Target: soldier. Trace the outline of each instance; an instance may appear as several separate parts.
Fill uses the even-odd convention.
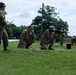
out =
[[[5,28],[7,25],[6,21],[5,20],[5,14],[6,16],[5,7],[6,7],[5,4],[6,3],[0,2],[0,42],[1,44],[1,39],[3,39],[3,45],[4,51],[9,50],[7,49],[8,45],[8,36],[6,31]]]
[[[64,35],[65,37],[64,30],[62,27],[60,34],[59,35],[60,41],[60,45],[63,46],[64,40]]]
[[[52,47],[54,43],[55,39],[55,34],[54,30],[55,30],[54,26],[50,26],[49,29],[46,30],[41,37],[40,46],[41,44],[41,49],[45,49],[54,50]],[[48,47],[48,45],[49,45],[49,46]]]
[[[75,45],[76,47],[76,37],[74,35],[71,40],[71,44],[72,46]]]
[[[20,38],[20,39],[19,43],[17,47],[20,48],[29,48],[29,46],[31,46],[33,42],[34,42],[36,38],[33,27],[31,25],[26,29],[28,30],[25,30],[21,33]]]

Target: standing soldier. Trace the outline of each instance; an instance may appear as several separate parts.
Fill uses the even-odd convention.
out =
[[[64,29],[62,27],[60,34],[59,35],[60,41],[60,45],[63,46],[65,33],[64,34]]]
[[[29,46],[31,46],[33,42],[34,42],[36,38],[33,27],[31,25],[26,29],[28,30],[25,30],[21,33],[20,38],[20,39],[19,43],[17,47],[20,48],[29,48]]]
[[[8,43],[8,36],[6,31],[5,28],[7,25],[6,21],[5,20],[5,14],[6,16],[5,7],[6,7],[5,4],[6,3],[0,2],[0,42],[1,44],[1,39],[3,39],[3,45],[4,51],[9,50],[7,49]]]
[[[54,30],[55,30],[54,26],[50,26],[49,29],[46,30],[41,37],[41,39],[40,43],[42,51],[43,49],[47,50],[45,49],[54,50],[52,47],[54,43],[55,39],[55,34]]]

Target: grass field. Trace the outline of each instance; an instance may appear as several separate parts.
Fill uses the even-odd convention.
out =
[[[55,44],[54,46],[55,50],[40,50],[39,48],[39,44],[40,43],[36,42],[28,49],[22,48],[24,49],[20,48],[17,48],[18,42],[10,42],[9,45],[9,49],[12,49],[9,51],[3,51],[2,44],[0,47],[0,75],[76,75],[76,46],[73,46],[72,49],[66,49],[66,46],[59,46],[59,44]]]

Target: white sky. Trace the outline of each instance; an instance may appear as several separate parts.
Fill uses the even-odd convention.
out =
[[[23,25],[27,25],[27,26],[31,24],[32,20],[38,15],[38,11],[39,9],[42,5],[43,2],[45,5],[49,5],[57,8],[57,10],[60,14],[59,17],[60,15],[60,19],[61,17],[65,22],[66,20],[69,26],[69,33],[70,31],[69,35],[73,36],[74,34],[76,37],[76,24],[75,26],[76,22],[75,20],[76,18],[76,8],[75,10],[76,4],[76,0],[0,0],[0,1],[5,3],[6,5],[6,10],[8,14],[6,16],[7,21],[11,22],[12,20],[14,24],[18,26]]]

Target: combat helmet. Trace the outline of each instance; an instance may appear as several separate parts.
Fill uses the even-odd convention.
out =
[[[49,25],[49,30],[55,30],[55,27],[51,25],[50,27]]]
[[[2,6],[6,7],[5,3],[1,2],[0,3],[0,8],[4,7]]]

